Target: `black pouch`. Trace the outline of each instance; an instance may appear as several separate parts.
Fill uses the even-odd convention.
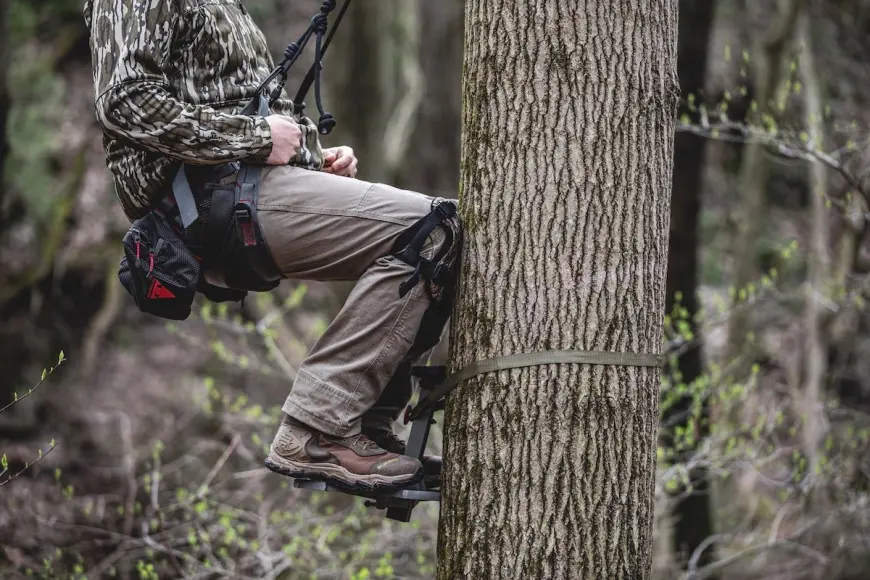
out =
[[[198,290],[205,298],[212,302],[218,303],[225,302],[243,302],[247,296],[248,292],[244,290],[239,290],[213,285],[206,281],[205,276],[202,277]]]
[[[121,283],[131,295],[142,312],[173,320],[184,320],[189,316],[202,273],[200,262],[190,249],[186,246],[182,237],[175,229],[174,222],[153,211],[136,221],[124,237],[123,242],[125,255],[121,261],[119,276]]]

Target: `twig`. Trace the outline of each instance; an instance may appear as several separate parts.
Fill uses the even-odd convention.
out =
[[[230,443],[216,463],[212,468],[205,479],[199,487],[195,497],[200,500],[205,494],[217,474],[227,461],[241,440],[241,436],[237,433],[233,437]]]
[[[121,308],[121,300],[122,296],[121,285],[117,283],[116,277],[117,273],[117,260],[114,256],[107,260],[108,269],[106,273],[103,305],[97,313],[89,327],[83,339],[83,355],[81,371],[82,378],[88,379],[92,376],[98,357],[99,348],[113,324]]]
[[[135,500],[138,488],[135,471],[135,452],[133,447],[131,422],[129,416],[124,413],[119,413],[119,418],[121,437],[125,452],[123,462],[127,478],[127,490],[124,511],[124,534],[128,536],[132,535]]]
[[[808,147],[798,149],[784,141],[769,133],[760,131],[748,125],[731,121],[719,121],[714,124],[705,123],[703,127],[690,124],[679,124],[676,130],[680,132],[689,132],[707,138],[718,140],[746,143],[757,143],[766,145],[775,146],[777,153],[785,157],[819,162],[838,173],[870,204],[870,193],[861,185],[860,180],[847,169],[844,165],[831,155],[822,151]],[[739,135],[728,135],[728,131],[735,132]]]
[[[234,479],[245,479],[257,477],[261,477],[270,473],[271,473],[268,469],[262,467],[253,469],[235,473],[233,476]]]
[[[43,375],[38,383],[27,391],[24,395],[19,397],[16,393],[13,401],[0,409],[0,414],[14,405],[29,397],[38,388],[51,376],[58,367],[66,361],[63,351],[60,352],[58,363],[49,369],[43,372]]]
[[[40,449],[38,458],[32,462],[25,462],[25,466],[19,471],[8,477],[7,479],[0,481],[0,488],[6,485],[23,474],[27,470],[41,461],[50,453],[54,450],[57,445],[57,443],[52,439],[49,449],[44,452]],[[0,471],[0,480],[9,471],[8,466]]]

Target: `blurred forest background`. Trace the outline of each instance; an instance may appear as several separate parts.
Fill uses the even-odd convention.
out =
[[[112,191],[93,110],[93,91],[81,0],[0,0],[0,112],[0,408],[17,400],[0,417],[0,578],[432,578],[434,571],[438,506],[418,506],[412,524],[392,523],[354,497],[302,493],[260,467],[288,388],[307,349],[342,304],[348,285],[283,283],[278,291],[229,307],[200,302],[194,317],[176,326],[139,314],[116,279],[121,237],[128,227]],[[870,0],[680,0],[680,76],[684,98],[676,141],[669,275],[668,368],[663,374],[654,578],[870,579],[870,318],[869,314],[870,126]],[[326,145],[349,144],[360,158],[360,177],[438,195],[455,195],[459,179],[463,10],[462,0],[357,0],[325,62],[325,103],[340,123]],[[278,56],[320,7],[316,0],[244,0]]]

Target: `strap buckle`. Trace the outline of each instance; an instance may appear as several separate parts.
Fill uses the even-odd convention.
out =
[[[251,211],[249,207],[245,205],[237,205],[234,211],[234,218],[239,222],[249,222],[252,220],[252,216]]]
[[[442,217],[444,219],[453,217],[456,213],[457,207],[451,202],[447,201],[443,201],[437,205],[435,209]]]

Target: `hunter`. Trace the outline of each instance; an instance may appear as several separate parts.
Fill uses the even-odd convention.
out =
[[[239,114],[274,67],[265,38],[240,0],[87,0],[83,11],[90,34],[97,118],[103,130],[107,162],[121,206],[131,222],[148,213],[171,192],[171,180],[182,164],[200,170],[189,173],[198,175],[239,162],[264,166],[256,205],[258,226],[281,276],[301,280],[353,280],[357,282],[346,303],[304,360],[282,408],[284,415],[265,463],[270,469],[287,476],[322,480],[353,489],[392,489],[414,484],[425,471],[419,460],[403,455],[404,445],[393,433],[392,424],[410,400],[411,388],[408,360],[425,312],[439,295],[438,283],[420,276],[420,268],[395,256],[396,239],[448,200],[356,179],[358,160],[349,147],[321,148],[317,127],[306,117],[294,113],[294,104],[284,92],[266,116]],[[440,256],[440,265],[455,271],[460,223],[456,216],[426,234],[420,257]],[[431,458],[436,470],[441,458]]]

